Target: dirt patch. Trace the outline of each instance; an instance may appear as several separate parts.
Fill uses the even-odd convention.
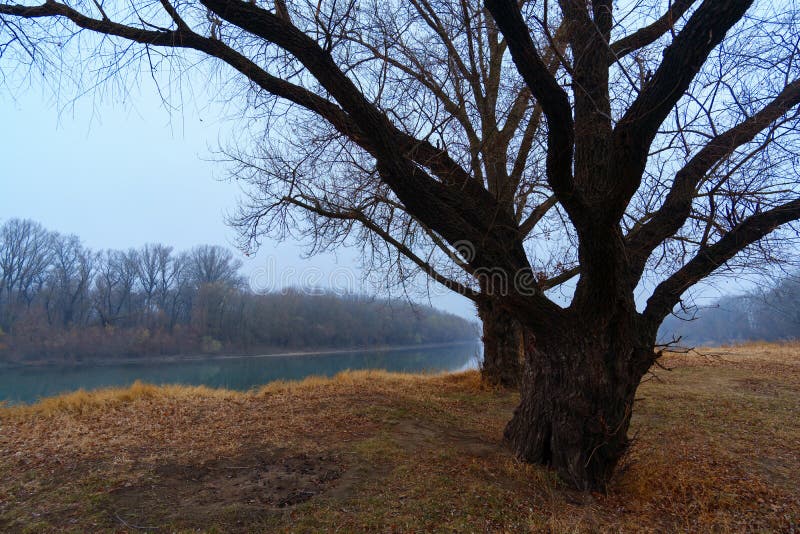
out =
[[[786,456],[759,456],[754,462],[758,472],[766,481],[773,485],[780,486],[800,499],[800,483],[797,479],[797,475],[796,470],[797,460],[790,457],[787,453]]]
[[[503,446],[498,442],[491,442],[475,432],[438,426],[418,420],[406,420],[397,424],[393,429],[393,439],[403,448],[409,450],[418,450],[424,447],[433,445],[443,446],[457,450],[466,456],[484,458],[501,451]]]
[[[733,380],[735,388],[759,395],[773,397],[777,397],[781,388],[781,384],[764,379],[752,378],[742,378]]]
[[[294,453],[284,450],[252,450],[232,458],[221,458],[194,465],[170,464],[156,465],[142,483],[110,491],[109,512],[124,525],[152,526],[178,518],[202,525],[208,521],[233,511],[248,516],[268,515],[284,508],[295,506],[323,493],[339,479],[344,471],[339,459],[333,456]]]

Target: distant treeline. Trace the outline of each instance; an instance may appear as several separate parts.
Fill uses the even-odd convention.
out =
[[[751,341],[778,341],[800,339],[800,276],[792,276],[779,281],[771,288],[758,290],[744,295],[723,297],[713,306],[700,308],[690,315],[685,314],[669,317],[662,326],[661,332],[662,339],[669,340],[674,336],[682,336],[681,345],[699,345]]]
[[[292,290],[280,293],[254,294],[240,272],[242,264],[226,247],[202,245],[185,252],[175,252],[172,247],[152,243],[137,249],[95,252],[84,246],[78,237],[50,232],[34,221],[10,219],[0,227],[0,361],[76,361],[93,358],[126,358],[139,356],[274,350],[294,350],[436,343],[475,338],[479,334],[473,322],[428,307],[361,296],[341,296]]]

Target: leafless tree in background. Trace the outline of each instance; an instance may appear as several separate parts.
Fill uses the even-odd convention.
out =
[[[13,219],[0,228],[0,328],[8,330],[13,323],[20,306],[29,307],[33,296],[43,284],[51,259],[51,247],[53,236],[39,224],[29,220]]]
[[[755,289],[743,294],[726,296],[703,308],[691,310],[691,315],[679,313],[667,318],[663,324],[661,330],[679,334],[682,344],[691,344],[697,346],[709,346],[739,342],[758,341],[772,342],[798,339],[800,335],[800,283],[796,275],[790,275],[761,283]]]
[[[201,245],[192,249],[189,256],[189,268],[195,283],[199,285],[221,283],[234,286],[241,284],[241,278],[238,272],[242,265],[241,260],[237,259],[230,250],[220,246]]]
[[[157,310],[160,303],[158,296],[160,292],[159,288],[167,285],[169,277],[169,260],[172,253],[172,248],[159,244],[153,244],[152,243],[144,246],[138,256],[137,273],[138,282],[143,291],[145,300],[144,305],[146,313]]]
[[[82,321],[88,313],[91,307],[91,302],[89,296],[90,284],[95,272],[97,258],[96,254],[85,248],[77,236],[56,234],[53,238],[52,249],[53,258],[45,284],[45,305],[50,323],[60,324],[66,327]]]
[[[132,323],[134,309],[137,304],[133,302],[136,286],[139,279],[139,267],[141,260],[140,254],[135,250],[123,251],[109,250],[98,256],[94,279],[95,280],[94,307],[100,317],[101,323],[105,326],[118,324],[122,319]],[[148,286],[143,286],[146,300],[151,290]]]
[[[613,1],[605,0],[347,2],[331,0],[265,3],[234,0],[162,1],[21,5],[0,2],[4,62],[37,67],[96,61],[115,80],[122,68],[143,59],[145,68],[181,67],[203,56],[233,68],[249,86],[237,94],[269,128],[257,153],[230,152],[235,174],[255,187],[240,221],[254,240],[262,232],[300,232],[319,250],[354,238],[401,278],[410,266],[477,302],[483,316],[504,313],[523,329],[525,357],[520,404],[504,435],[520,458],[553,466],[565,480],[580,488],[604,488],[625,449],[635,390],[654,360],[657,328],[689,288],[715,273],[777,261],[792,253],[800,204],[797,174],[800,28],[796,3],[746,0]],[[570,304],[561,307],[544,292],[575,277]],[[648,291],[646,306],[637,311],[635,294]],[[93,42],[84,31],[115,37]]]
[[[4,283],[0,305],[0,363],[56,363],[215,352],[262,353],[291,350],[325,349],[412,344],[432,344],[473,339],[476,332],[472,322],[426,307],[414,307],[409,302],[297,290],[273,293],[254,293],[237,270],[242,265],[230,251],[218,246],[200,245],[188,252],[174,253],[171,247],[156,243],[125,251],[109,250],[99,253],[88,250],[76,236],[60,236],[29,220],[11,219],[0,225],[0,280]],[[466,354],[451,353],[463,363]]]

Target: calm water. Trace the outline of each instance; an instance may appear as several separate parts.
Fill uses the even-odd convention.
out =
[[[343,370],[370,369],[410,372],[431,372],[456,371],[476,367],[481,348],[480,343],[461,343],[444,346],[320,354],[314,355],[213,358],[174,362],[156,361],[108,365],[52,366],[0,369],[0,400],[12,403],[32,402],[40,398],[83,388],[88,390],[111,386],[127,386],[138,380],[155,384],[174,384],[203,385],[240,390],[245,390],[279,379],[297,380],[312,375],[331,376]]]

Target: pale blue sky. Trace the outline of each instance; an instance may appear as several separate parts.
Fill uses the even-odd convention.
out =
[[[234,246],[236,232],[225,224],[225,215],[234,211],[240,192],[235,184],[218,180],[225,172],[221,164],[210,161],[214,151],[237,126],[234,120],[224,120],[221,108],[196,101],[170,113],[163,106],[154,86],[145,84],[121,101],[102,101],[99,94],[90,94],[74,101],[53,98],[51,89],[33,85],[24,90],[0,90],[0,221],[14,217],[35,219],[51,230],[77,234],[92,249],[137,247],[149,242],[160,242],[183,250],[202,243]],[[265,241],[256,257],[244,259],[246,273],[261,287],[309,283],[327,285],[332,276],[335,288],[359,283],[360,271],[351,269],[358,264],[357,251],[349,248],[303,260],[303,248],[299,243]],[[435,287],[432,304],[462,316],[474,317],[474,307],[469,300]],[[374,293],[370,285],[361,288]]]

